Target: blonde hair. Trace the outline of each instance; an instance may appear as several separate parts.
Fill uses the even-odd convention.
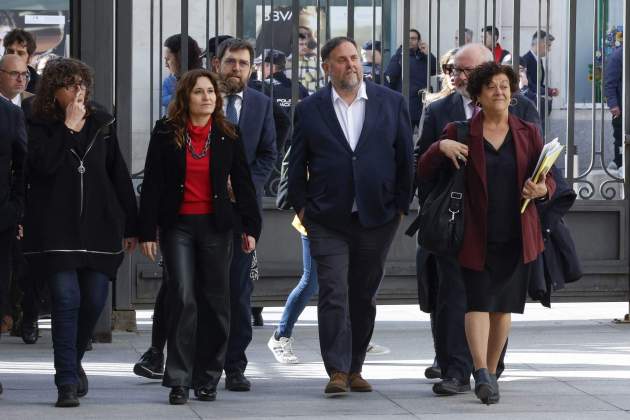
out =
[[[433,93],[429,93],[424,90],[423,101],[425,105],[447,96],[454,92],[455,88],[452,84],[450,78],[452,76],[441,73],[439,76],[442,87],[440,91]],[[458,49],[455,48],[448,51],[441,56],[439,64],[440,64],[440,68],[452,61]]]

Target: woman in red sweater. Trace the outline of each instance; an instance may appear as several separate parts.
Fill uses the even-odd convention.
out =
[[[229,270],[232,246],[232,228],[234,223],[242,224],[242,245],[244,252],[252,252],[260,233],[261,220],[253,184],[238,130],[225,119],[216,76],[205,70],[199,69],[188,72],[180,79],[174,100],[170,103],[168,116],[155,123],[146,159],[140,206],[140,240],[142,253],[154,261],[157,253],[157,231],[159,227],[160,243],[165,265],[169,300],[168,356],[162,385],[172,388],[168,399],[171,404],[185,404],[191,387],[199,400],[211,401],[216,398],[216,386],[223,370],[229,331]],[[228,178],[237,201],[232,205],[228,193]]]

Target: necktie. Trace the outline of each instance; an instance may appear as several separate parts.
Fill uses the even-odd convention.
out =
[[[469,105],[469,107],[471,111],[471,118],[474,117],[479,110],[480,108],[476,106],[474,102],[470,102]]]
[[[237,125],[238,125],[238,115],[236,110],[235,103],[237,95],[230,95],[227,97],[228,101],[226,109],[226,117],[232,124]]]

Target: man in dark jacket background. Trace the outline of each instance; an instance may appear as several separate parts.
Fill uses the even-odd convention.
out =
[[[418,127],[422,112],[421,93],[420,91],[427,88],[428,45],[422,41],[420,33],[415,29],[411,29],[409,33],[409,83],[410,87],[409,100],[409,111],[413,128]],[[385,86],[402,93],[402,45],[392,57],[385,73]],[[436,75],[437,61],[435,56],[431,54],[430,59],[431,75]]]
[[[36,50],[36,43],[34,38],[30,32],[20,28],[15,28],[6,34],[3,39],[3,46],[5,49],[4,55],[13,54],[17,55],[23,59],[28,66],[28,69],[30,76],[26,91],[33,93],[36,93],[37,87],[40,77],[34,68],[30,64],[32,57]]]
[[[612,121],[614,141],[614,166],[610,169],[617,169],[623,166],[622,154],[622,91],[623,83],[622,79],[623,69],[623,48],[616,48],[607,59],[604,81],[604,92],[610,113],[612,114]],[[620,178],[624,175],[620,173]]]
[[[0,309],[5,307],[4,301],[8,298],[7,293],[7,287],[11,270],[11,251],[16,230],[17,222],[23,213],[24,199],[24,170],[26,154],[26,134],[24,118],[21,109],[0,96]],[[0,319],[5,315],[0,312]],[[2,387],[0,383],[0,393],[2,393]]]

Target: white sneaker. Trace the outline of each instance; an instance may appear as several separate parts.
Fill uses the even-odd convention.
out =
[[[390,349],[384,346],[379,345],[372,342],[370,342],[367,348],[366,354],[377,355],[382,355],[390,353]]]
[[[295,364],[299,363],[298,357],[294,354],[292,346],[294,339],[292,338],[282,337],[278,340],[275,339],[275,332],[274,332],[267,343],[268,347],[272,352],[277,362],[285,364]]]

